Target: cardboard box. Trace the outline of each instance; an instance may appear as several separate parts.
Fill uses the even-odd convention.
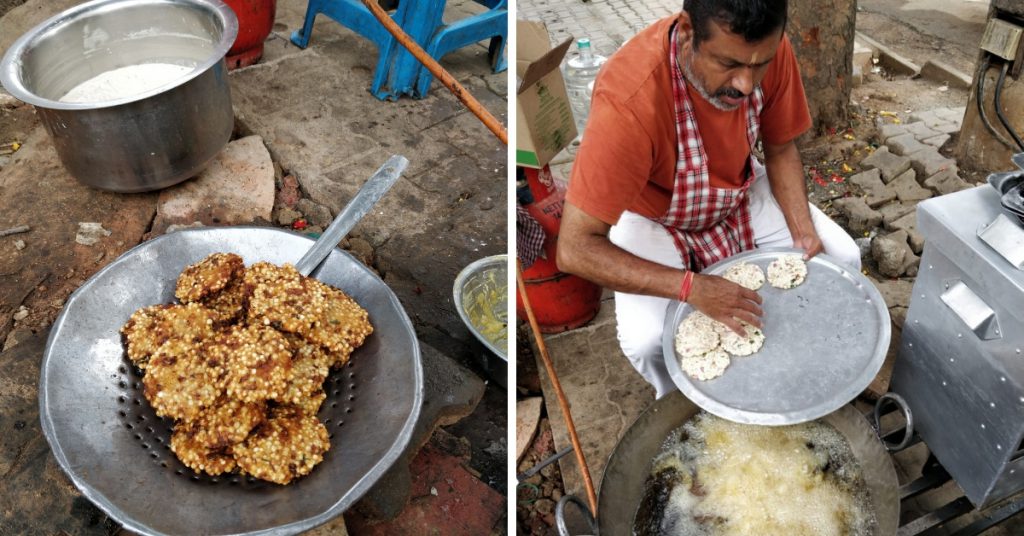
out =
[[[516,98],[517,107],[516,140],[516,166],[541,168],[577,137],[577,131],[565,85],[559,66],[572,42],[571,37],[554,48],[550,46],[549,35],[543,23],[530,21],[517,21],[517,57],[516,72],[519,83]]]

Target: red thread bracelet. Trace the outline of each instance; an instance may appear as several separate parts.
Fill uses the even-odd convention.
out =
[[[690,294],[694,275],[693,271],[686,271],[679,294],[679,301],[686,302]]]

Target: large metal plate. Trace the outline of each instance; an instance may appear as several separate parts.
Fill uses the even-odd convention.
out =
[[[172,302],[176,277],[184,267],[214,252],[235,252],[243,257],[247,265],[260,261],[295,263],[314,242],[308,238],[277,229],[236,227],[179,231],[134,247],[91,278],[70,297],[50,333],[41,371],[40,410],[43,430],[61,467],[86,497],[129,530],[144,534],[294,534],[326,522],[354,504],[392,464],[407,446],[423,400],[423,376],[415,332],[398,299],[376,275],[345,252],[335,248],[313,276],[344,290],[368,311],[375,330],[343,369],[332,372],[326,385],[328,397],[318,415],[332,435],[330,451],[312,473],[285,487],[234,475],[215,478],[197,475],[180,463],[167,447],[172,423],[156,416],[140,392],[141,377],[136,376],[123,353],[119,328],[139,306]]]
[[[673,301],[668,308],[663,336],[663,350],[667,368],[674,382],[686,397],[710,413],[735,422],[766,425],[781,425],[805,422],[828,414],[852,400],[872,381],[884,362],[891,334],[889,312],[880,293],[863,275],[840,266],[828,256],[821,254],[808,261],[808,277],[799,287],[787,290],[777,289],[766,283],[761,289],[765,343],[760,352],[748,357],[733,357],[732,363],[722,376],[705,382],[693,379],[682,371],[673,341],[677,327],[694,309],[690,304]],[[781,254],[802,254],[802,250],[787,248],[764,248],[741,253],[708,267],[703,273],[721,275],[732,265],[743,261],[760,266],[763,270]]]

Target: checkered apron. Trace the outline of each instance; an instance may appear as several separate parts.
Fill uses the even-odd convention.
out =
[[[673,27],[670,42],[670,59],[673,70],[673,87],[676,122],[678,158],[672,199],[667,213],[656,221],[664,226],[672,236],[680,253],[684,266],[699,271],[714,263],[755,246],[747,192],[754,179],[755,159],[752,152],[759,133],[759,116],[763,106],[763,92],[758,85],[743,105],[747,118],[747,136],[751,151],[750,161],[747,167],[747,176],[742,186],[736,190],[711,187],[706,155],[684,78],[677,56],[677,34]]]

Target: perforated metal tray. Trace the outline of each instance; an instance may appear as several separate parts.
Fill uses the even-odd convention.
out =
[[[675,384],[686,397],[708,412],[735,422],[766,425],[781,425],[805,422],[828,414],[849,402],[868,386],[883,364],[888,349],[891,332],[889,313],[881,294],[862,274],[840,266],[828,256],[820,254],[808,261],[808,275],[804,283],[790,290],[776,289],[766,282],[761,289],[765,343],[760,351],[749,357],[735,357],[723,375],[710,381],[695,380],[682,371],[674,343],[675,333],[681,321],[695,310],[690,304],[673,301],[668,307],[663,336],[663,349],[667,368]],[[708,267],[703,273],[721,275],[732,265],[743,261],[757,265],[766,271],[768,264],[782,254],[803,254],[801,250],[789,248],[765,248],[742,253]]]
[[[331,372],[325,387],[328,396],[317,416],[329,429],[331,448],[313,472],[285,487],[235,475],[212,477],[197,474],[182,465],[168,448],[172,422],[157,417],[141,393],[141,380],[125,357],[118,329],[138,307],[172,302],[176,277],[184,267],[218,251],[241,254],[247,265],[260,261],[295,263],[314,241],[294,233],[268,228],[233,227],[181,231],[151,240],[130,250],[89,279],[69,299],[51,331],[43,359],[40,386],[40,411],[43,430],[61,467],[87,498],[129,530],[144,534],[294,534],[326,522],[355,503],[394,462],[407,445],[422,404],[423,378],[418,343],[411,323],[394,293],[372,272],[344,251],[334,249],[313,276],[345,291],[367,310],[375,330],[343,369]]]

